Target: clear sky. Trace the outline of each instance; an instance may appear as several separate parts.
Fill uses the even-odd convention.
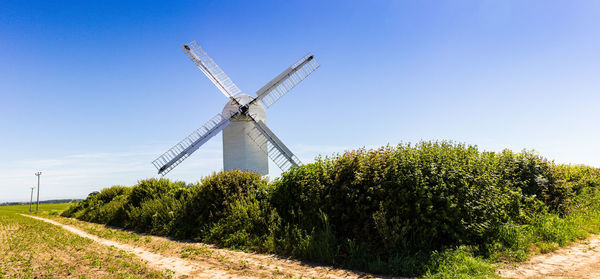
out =
[[[600,1],[162,1],[0,1],[0,8],[0,202],[29,200],[29,187],[36,185],[35,171],[42,171],[41,199],[85,197],[89,192],[113,185],[132,185],[139,179],[158,176],[150,162],[221,110],[227,100],[180,51],[180,46],[195,39],[245,93],[251,94],[309,51],[314,54],[322,66],[266,112],[269,126],[303,162],[311,162],[317,154],[328,155],[350,149],[424,140],[451,140],[475,145],[490,151],[533,149],[559,163],[580,163],[600,167]],[[191,183],[223,167],[220,134],[166,176]],[[280,173],[275,165],[271,165],[272,177]]]

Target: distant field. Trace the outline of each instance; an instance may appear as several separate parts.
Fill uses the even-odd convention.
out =
[[[55,203],[51,204],[40,204],[39,209],[39,214],[52,214],[53,211],[57,213],[63,211],[69,207],[70,203]],[[30,214],[29,209],[29,204],[23,205],[4,205],[0,206],[0,215],[4,215],[7,213],[17,213]],[[36,204],[35,206],[35,202],[32,206],[32,213],[35,214]]]
[[[30,214],[28,205],[11,205],[7,206],[0,206],[0,278],[62,278],[66,277],[93,278],[166,278],[167,275],[148,269],[144,263],[136,257],[113,248],[100,245],[88,239],[77,236],[53,225],[20,215],[21,214]],[[41,204],[39,208],[39,215],[52,216],[69,207],[69,203],[59,204]]]

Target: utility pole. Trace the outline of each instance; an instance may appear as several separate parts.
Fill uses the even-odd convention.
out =
[[[31,212],[32,205],[32,201],[33,191],[35,187],[31,187],[31,192],[30,203],[29,212]]]
[[[38,177],[37,197],[36,212],[38,211],[39,207],[39,199],[40,183],[40,177],[42,173],[43,172],[38,172],[34,174]]]

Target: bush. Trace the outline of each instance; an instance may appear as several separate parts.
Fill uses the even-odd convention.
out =
[[[333,229],[340,250],[347,253],[351,247],[345,243],[352,243],[361,248],[363,253],[372,257],[387,259],[402,251],[430,251],[461,244],[482,245],[489,243],[501,225],[522,210],[534,212],[538,210],[533,203],[521,198],[524,185],[537,186],[536,182],[510,168],[498,169],[511,159],[516,160],[520,157],[507,152],[500,155],[479,152],[475,147],[445,142],[439,143],[424,142],[415,146],[403,145],[367,151],[363,149],[330,158],[318,158],[316,163],[301,166],[282,174],[281,180],[276,181],[272,202],[290,232],[296,231],[301,235],[309,235],[321,224],[320,214],[326,215]],[[294,248],[284,246],[285,250],[293,254]]]
[[[111,186],[113,187],[106,188],[99,192],[92,192],[87,198],[80,202],[71,206],[69,209],[62,213],[62,216],[69,217],[75,217],[81,220],[122,226],[126,215],[126,211],[124,207],[125,201],[129,195],[131,188],[122,186]]]
[[[490,274],[490,260],[524,260],[530,251],[548,251],[600,230],[600,170],[585,166],[557,165],[531,151],[517,153],[507,150],[498,153],[478,151],[477,147],[449,142],[421,142],[415,145],[386,146],[375,150],[360,149],[329,157],[318,157],[314,163],[292,168],[270,184],[258,174],[234,170],[212,174],[193,185],[161,179],[140,180],[133,188],[115,186],[93,194],[64,212],[63,216],[74,217],[84,220],[127,227],[137,231],[197,240],[235,249],[278,253],[303,259],[381,273],[437,278],[484,277]]]
[[[154,199],[159,198],[166,194],[170,193],[174,193],[183,189],[186,188],[186,184],[183,182],[172,182],[167,179],[162,178],[158,179],[153,178],[139,181],[135,186],[131,188],[131,193],[129,194],[128,205],[131,207],[138,207],[145,201]]]
[[[139,207],[132,207],[128,213],[128,216],[130,221],[128,227],[141,232],[146,232],[157,235],[167,235],[172,231],[174,224],[175,213],[179,211],[181,207],[181,201],[172,195],[164,195],[153,199],[146,200],[139,205]]]
[[[205,239],[206,242],[213,243],[222,246],[240,250],[269,251],[273,249],[273,239],[275,230],[279,228],[280,218],[270,205],[265,197],[267,192],[262,189],[256,189],[256,191],[249,192],[246,196],[240,198],[229,203],[223,217],[214,224],[210,229]]]
[[[262,178],[260,174],[235,170],[231,171],[216,173],[210,176],[203,178],[201,182],[191,187],[186,195],[181,208],[176,217],[175,223],[178,229],[174,236],[181,238],[190,238],[202,240],[207,238],[212,226],[224,218],[230,209],[230,204],[243,198],[251,193],[256,193],[262,191],[266,191],[268,181]]]
[[[139,181],[132,189],[126,203],[127,209],[127,221],[124,227],[143,232],[148,232],[161,235],[167,235],[173,226],[176,212],[180,211],[181,207],[181,201],[186,195],[188,188],[184,182],[172,182],[167,179],[148,179]]]

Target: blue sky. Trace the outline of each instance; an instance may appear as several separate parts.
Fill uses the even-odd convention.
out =
[[[43,171],[41,198],[79,198],[109,185],[133,185],[138,179],[157,176],[150,162],[222,109],[227,100],[180,51],[180,46],[195,39],[245,93],[251,94],[306,53],[312,51],[322,66],[266,112],[270,128],[306,163],[319,154],[326,155],[351,149],[425,140],[450,140],[478,145],[482,150],[533,149],[559,163],[580,163],[600,167],[599,129],[600,77],[600,1],[176,1],[5,1],[0,2],[0,170],[0,202],[28,200],[30,187],[36,185],[35,171]],[[209,142],[166,177],[191,182],[222,168],[220,135]],[[276,166],[271,165],[272,177],[280,174]]]

